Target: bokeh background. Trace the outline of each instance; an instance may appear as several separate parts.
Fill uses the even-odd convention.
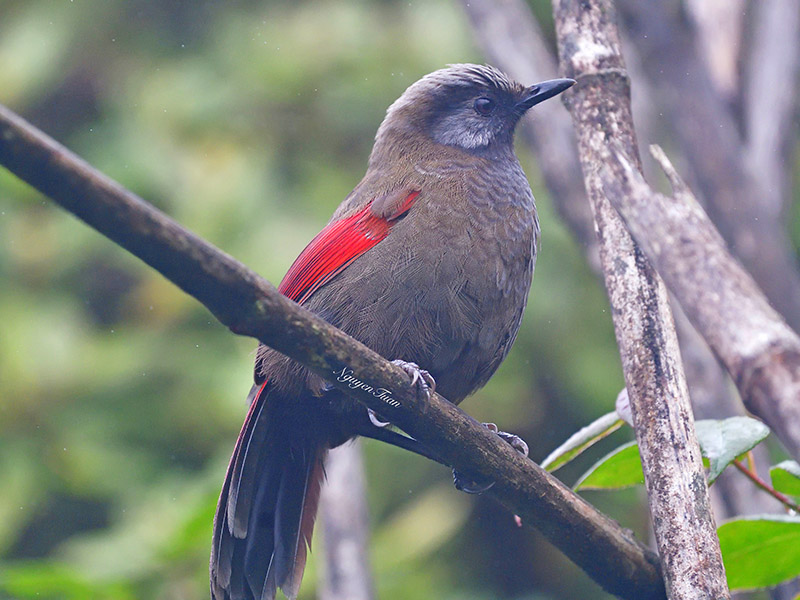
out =
[[[413,80],[450,62],[483,62],[460,6],[452,1],[162,2],[139,0],[3,0],[0,6],[0,100],[125,186],[275,283],[363,174],[375,132],[387,107]],[[147,267],[0,168],[0,598],[194,599],[207,597],[207,567],[213,511],[231,451],[245,413],[255,341],[232,335],[196,302]],[[453,489],[448,469],[370,440],[364,443],[372,530],[371,559],[379,598],[546,599],[607,597],[591,581],[532,530],[515,526],[512,515],[489,499],[465,496]],[[524,436],[538,461],[580,426],[610,410],[623,382],[604,290],[585,262],[584,253],[558,220],[531,155],[521,146],[518,151],[538,202],[543,234],[531,299],[516,346],[491,382],[462,405],[473,416]],[[586,497],[645,540],[649,532],[640,489]],[[559,475],[569,484],[600,455],[632,434],[624,431]],[[320,545],[318,535],[300,597],[313,599],[318,585]],[[537,1],[532,5],[551,38],[550,3]]]

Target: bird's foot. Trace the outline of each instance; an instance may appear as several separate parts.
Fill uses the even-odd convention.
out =
[[[394,365],[398,366],[410,376],[411,380],[411,385],[415,387],[418,398],[423,399],[427,401],[435,391],[436,383],[434,379],[429,372],[420,368],[415,362],[408,362],[398,359],[391,361]]]
[[[421,368],[415,363],[397,359],[390,362],[404,370],[411,379],[411,384],[414,388],[418,399],[422,402],[422,406],[424,407],[435,390],[436,386],[436,382],[429,372]],[[391,423],[382,419],[376,412],[368,408],[367,411],[370,422],[377,427],[384,428],[390,425]]]
[[[471,494],[480,494],[489,490],[496,483],[493,481],[471,479],[453,469],[454,486],[459,490]],[[506,432],[500,431],[495,423],[482,423],[486,428],[495,433],[502,439],[508,443],[523,456],[527,457],[529,453],[529,449],[527,444],[520,436]]]

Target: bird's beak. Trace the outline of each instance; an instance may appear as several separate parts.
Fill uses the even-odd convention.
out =
[[[541,102],[559,94],[567,89],[576,83],[576,80],[564,78],[550,80],[536,84],[527,88],[523,97],[516,105],[516,108],[522,112]]]

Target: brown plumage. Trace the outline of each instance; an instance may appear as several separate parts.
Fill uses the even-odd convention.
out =
[[[525,88],[489,66],[453,65],[416,81],[390,108],[377,134],[366,175],[335,212],[330,223],[295,262],[280,290],[387,358],[413,361],[431,373],[441,394],[456,404],[485,383],[508,353],[519,328],[532,278],[539,230],[533,196],[513,150],[513,131],[520,117],[531,106],[568,88],[572,80],[557,80]],[[211,565],[211,591],[215,600],[273,599],[279,586],[290,599],[297,596],[316,511],[325,452],[356,435],[369,435],[374,428],[364,408],[284,356],[262,345],[258,350],[250,410],[236,446],[224,484],[215,521]]]

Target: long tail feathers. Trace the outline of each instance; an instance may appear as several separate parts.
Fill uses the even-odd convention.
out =
[[[274,558],[267,576],[269,581],[274,568],[274,576],[287,597],[293,598],[297,596],[305,567],[318,505],[323,474],[321,457],[315,456],[305,469],[292,473],[284,472],[285,479],[282,484],[277,506],[278,511],[275,520],[277,525]],[[300,499],[294,496],[299,489],[303,491]]]
[[[264,451],[267,437],[275,427],[270,427],[265,410],[268,382],[264,382],[251,406],[239,436],[229,469],[232,469],[227,511],[229,528],[237,538],[242,538],[246,535],[252,504],[255,494],[253,489],[258,480],[256,476],[263,461],[267,458]]]
[[[215,517],[210,569],[212,599],[217,600],[273,600],[279,587],[291,600],[297,596],[305,565],[319,500],[321,484],[324,475],[323,462],[326,450],[322,440],[297,432],[297,437],[291,437],[270,409],[269,388],[265,383],[258,392],[237,441],[222,490]]]

